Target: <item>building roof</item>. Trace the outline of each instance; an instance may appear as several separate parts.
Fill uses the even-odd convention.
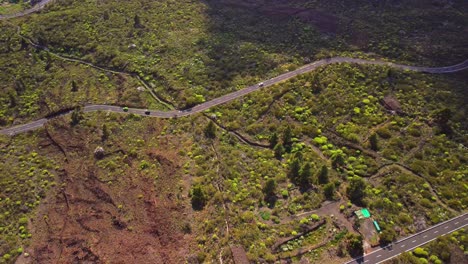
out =
[[[369,218],[371,215],[368,209],[367,208],[363,208],[360,210],[358,210],[354,212],[357,216],[360,219]]]

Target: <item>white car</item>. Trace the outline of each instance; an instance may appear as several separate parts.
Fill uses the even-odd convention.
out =
[[[260,86],[258,87],[263,87],[264,86],[264,82],[260,82],[258,85]]]

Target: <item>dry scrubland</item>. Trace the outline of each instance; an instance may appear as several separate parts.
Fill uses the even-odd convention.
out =
[[[250,260],[264,263],[286,258],[295,261],[306,258],[313,262],[344,262],[347,257],[361,254],[361,245],[375,246],[460,214],[467,207],[467,174],[466,72],[443,75],[432,75],[400,71],[385,67],[340,64],[328,66],[191,117],[167,120],[104,113],[80,114],[59,118],[37,131],[0,139],[0,263],[11,263],[22,253],[21,259],[40,263],[107,262],[175,263],[232,262],[231,245],[240,245]],[[59,110],[86,103],[108,103],[155,109],[185,108],[297,67],[303,63],[334,55],[388,59],[413,65],[441,66],[457,63],[467,58],[467,4],[463,1],[411,1],[366,3],[335,1],[276,1],[268,4],[264,1],[79,1],[63,0],[46,7],[44,11],[22,18],[0,22],[0,126],[5,127],[33,120]],[[467,246],[466,231],[461,230],[396,259],[393,263],[463,263]],[[352,219],[352,211],[366,205],[384,230],[379,236],[365,222]],[[387,94],[399,101],[403,113],[393,116],[380,103]],[[97,146],[105,150],[95,155]]]

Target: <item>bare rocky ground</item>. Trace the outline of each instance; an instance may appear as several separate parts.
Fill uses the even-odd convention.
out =
[[[113,179],[111,184],[106,178],[105,171],[98,166],[93,156],[94,147],[90,139],[65,127],[60,127],[49,133],[53,144],[48,146],[51,152],[57,151],[54,146],[61,148],[66,157],[64,166],[60,173],[57,187],[51,191],[40,207],[35,221],[31,223],[33,239],[30,247],[24,251],[31,255],[27,257],[21,256],[16,263],[183,263],[190,254],[192,238],[190,232],[183,232],[182,227],[192,209],[176,197],[178,178],[175,174],[180,167],[180,159],[174,151],[147,150],[146,154],[158,164],[160,175],[157,180],[143,172],[131,158],[122,159],[128,164],[128,169],[117,179]],[[116,155],[125,156],[126,150],[122,149],[109,154],[106,158]],[[171,141],[166,138],[161,142],[162,146]]]

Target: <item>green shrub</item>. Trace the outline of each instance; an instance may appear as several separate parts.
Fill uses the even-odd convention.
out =
[[[381,137],[385,139],[389,139],[390,138],[392,134],[391,133],[388,129],[388,128],[383,127],[385,128],[381,128],[377,130],[377,134]]]
[[[312,214],[310,218],[314,221],[316,221],[316,222],[320,220],[320,217],[316,214]]]
[[[260,215],[262,219],[266,221],[269,220],[270,220],[270,212],[260,212]]]
[[[414,249],[413,253],[417,256],[420,257],[427,258],[429,255],[427,251],[426,252],[423,248],[417,247],[419,248]]]

